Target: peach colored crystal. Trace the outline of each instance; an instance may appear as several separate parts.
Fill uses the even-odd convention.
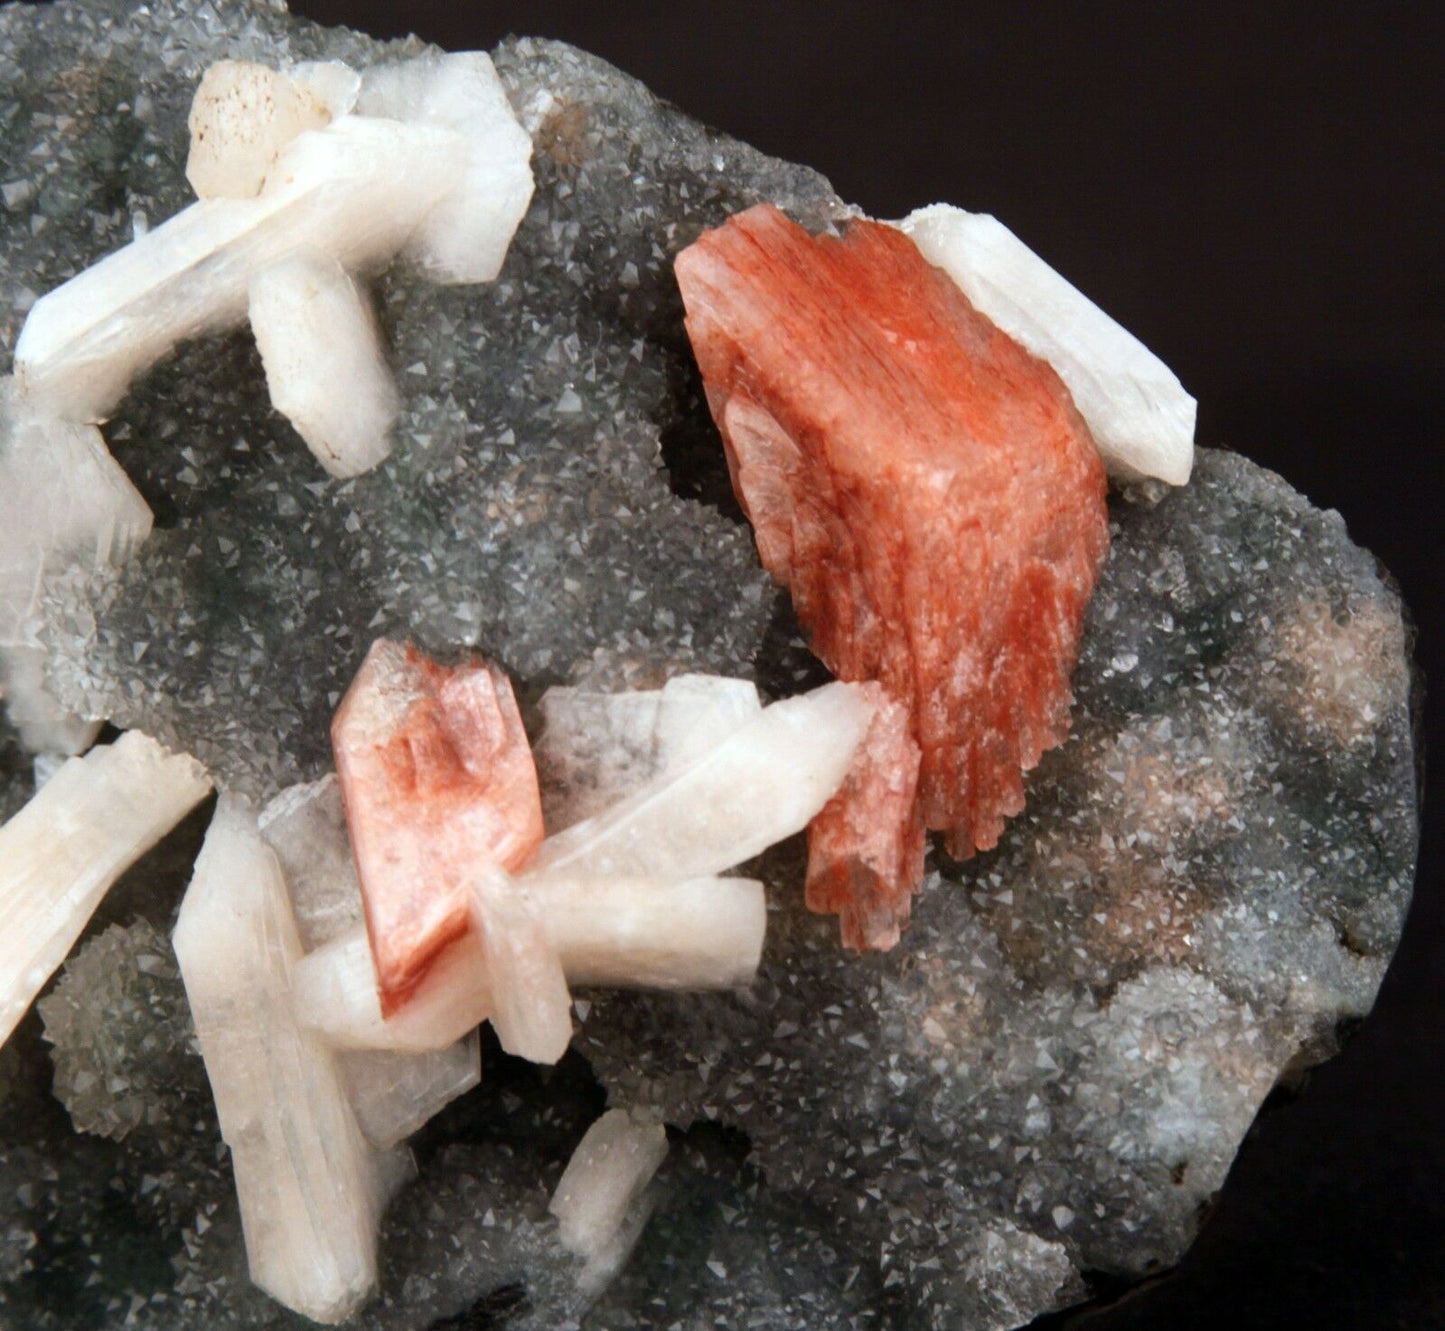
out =
[[[542,842],[543,826],[535,766],[509,680],[500,670],[477,659],[455,668],[442,667],[411,646],[382,639],[373,645],[333,721],[332,738],[384,1013],[395,1012],[443,948],[466,931],[469,923],[469,884],[489,864],[511,870],[520,867]]]
[[[1088,600],[1108,543],[1104,469],[1089,433],[1058,376],[979,314],[948,277],[925,262],[910,239],[887,225],[855,220],[843,236],[813,235],[764,204],[705,234],[675,261],[689,333],[726,449],[736,492],[752,522],[762,562],[790,591],[813,648],[836,674],[849,681],[876,679],[908,710],[921,755],[919,798],[924,824],[947,832],[950,850],[959,856],[995,844],[1005,820],[1023,807],[1022,774],[1067,733],[1071,673]],[[894,801],[884,801],[876,816],[893,824],[861,839],[908,838]]]
[[[912,894],[923,875],[924,833],[917,798],[920,752],[911,734],[910,714],[875,682],[863,686],[878,709],[841,789],[808,825],[807,905],[816,912],[839,914],[844,945],[859,949],[893,947],[909,917]]]

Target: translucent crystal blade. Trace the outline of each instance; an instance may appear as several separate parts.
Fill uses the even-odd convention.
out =
[[[0,831],[0,1019],[0,1043],[5,1042],[45,982],[64,959],[103,896],[124,871],[178,823],[211,790],[208,776],[190,756],[171,754],[140,732],[128,732],[113,744],[93,748],[86,757],[70,759]]]

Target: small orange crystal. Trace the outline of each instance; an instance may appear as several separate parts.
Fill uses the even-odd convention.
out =
[[[453,669],[437,664],[412,646],[383,639],[373,645],[333,720],[332,739],[384,1014],[399,1008],[441,950],[469,928],[469,885],[487,865],[515,870],[534,853],[544,834],[535,765],[509,680],[500,670],[478,659]]]

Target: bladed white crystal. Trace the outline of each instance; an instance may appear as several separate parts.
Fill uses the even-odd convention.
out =
[[[685,768],[665,773],[612,808],[545,840],[524,879],[637,876],[675,882],[718,874],[804,828],[838,788],[872,718],[872,707],[858,687],[836,681],[804,695],[775,703]]]
[[[210,790],[210,780],[200,765],[187,755],[170,753],[143,733],[132,731],[80,758],[69,759],[0,831],[0,1045],[7,1040],[49,977],[63,961],[106,892],[129,866],[161,839]]]
[[[191,137],[186,176],[199,198],[250,198],[258,194],[281,153],[300,133],[324,127],[333,116],[325,101],[307,84],[259,63],[224,59],[210,66],[204,73],[193,100],[188,123]]]
[[[249,285],[256,274],[301,250],[328,253],[349,270],[366,270],[389,262],[465,169],[470,145],[454,130],[346,115],[323,129],[300,134],[282,154],[261,193],[254,199],[214,199],[197,203],[38,300],[16,343],[17,384],[32,409],[79,421],[100,421],[123,395],[132,377],[161,358],[183,339],[238,323],[246,316]]]
[[[392,1147],[419,1129],[450,1102],[478,1085],[481,1079],[479,1031],[474,1030],[459,1041],[439,1050],[419,1054],[384,1050],[347,1050],[338,1055],[351,1103],[363,1132],[370,1142],[379,1148]]]
[[[44,654],[32,641],[43,579],[47,574],[77,562],[93,568],[123,563],[150,534],[153,516],[147,504],[109,453],[95,427],[27,417],[17,409],[8,384],[0,395],[0,686],[13,722],[32,751],[79,753],[93,741],[98,723],[67,715],[44,687]]]
[[[273,405],[289,419],[318,461],[333,476],[344,478],[360,474],[381,462],[391,450],[390,434],[398,412],[398,393],[383,353],[373,313],[357,283],[334,257],[317,253],[299,253],[257,273],[250,284],[249,315]]]
[[[762,706],[752,681],[690,674],[672,677],[662,689],[603,693],[568,687],[551,687],[539,703],[545,727],[534,751],[542,781],[547,826],[556,833],[611,806],[663,772],[680,770],[757,716]]]
[[[543,917],[544,904],[522,885],[500,872],[488,870],[480,874],[472,892],[472,927],[468,935],[480,941],[482,965],[492,1004],[491,1022],[505,1051],[534,1062],[554,1064],[564,1055],[571,1038],[571,999],[561,959]]]
[[[667,1154],[668,1145],[664,1126],[638,1113],[615,1107],[593,1123],[574,1152],[548,1206],[558,1221],[560,1240],[565,1247],[585,1260],[578,1282],[591,1294],[605,1287],[625,1263],[651,1211],[647,1188]]]
[[[534,903],[568,984],[669,989],[738,988],[751,982],[759,964],[766,928],[766,904],[762,884],[745,879],[703,879],[677,884],[631,879],[552,880],[534,886]],[[494,1006],[488,956],[476,931],[469,932],[443,952],[406,1004],[392,1018],[382,1018],[373,961],[364,926],[358,924],[302,959],[293,977],[298,1018],[341,1049],[442,1050],[492,1014]]]
[[[275,852],[283,870],[303,948],[314,949],[357,929],[364,932],[362,899],[347,832],[339,784],[334,773],[318,781],[286,788],[265,807],[258,820],[260,833]],[[452,1044],[419,1052],[361,1049],[339,1051],[339,1062],[357,1118],[367,1138],[378,1147],[390,1147],[412,1133],[454,1099],[474,1087],[480,1081],[480,1047],[475,1029]],[[375,976],[367,957],[362,982],[371,989],[367,1015],[379,1023],[381,1014],[375,1000]]]
[[[762,882],[738,878],[702,878],[671,885],[646,880],[598,878],[546,884],[543,894],[550,937],[561,956],[567,980],[573,986],[699,990],[742,988],[752,982],[760,963],[767,922],[766,899]]]
[[[357,104],[359,113],[436,126],[459,133],[468,145],[465,163],[448,195],[432,209],[408,244],[407,252],[432,280],[446,284],[488,282],[498,275],[513,234],[530,204],[534,186],[531,165],[532,139],[517,121],[489,56],[481,51],[427,56],[366,70]]]
[[[1110,474],[1120,479],[1157,478],[1175,486],[1187,483],[1192,469],[1196,403],[1169,368],[1143,344],[1039,258],[996,218],[940,204],[913,211],[900,225],[930,263],[944,270],[978,310],[1032,353],[1048,361],[1064,381],[1093,436]]]
[[[224,1138],[231,1152],[251,1274],[257,1284],[288,1307],[320,1322],[339,1323],[360,1307],[376,1283],[375,1237],[388,1175],[359,1128],[335,1054],[296,1023],[290,1003],[290,973],[302,952],[279,861],[260,835],[255,817],[243,803],[221,799],[181,908],[173,939]]]
[[[354,929],[363,919],[362,897],[349,840],[339,782],[333,772],[317,781],[288,787],[275,796],[260,813],[258,823],[263,836],[276,853],[285,874],[303,947],[309,952]]]

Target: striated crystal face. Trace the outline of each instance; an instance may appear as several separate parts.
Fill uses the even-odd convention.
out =
[[[1337,1023],[1369,1009],[1407,904],[1416,830],[1407,645],[1397,599],[1340,524],[1243,459],[1204,450],[1190,486],[1162,497],[1144,488],[1111,500],[1113,545],[1084,628],[1072,735],[1027,778],[1028,807],[977,860],[930,874],[898,950],[880,958],[842,953],[835,924],[806,912],[799,838],[745,870],[769,883],[763,975],[746,994],[616,994],[575,986],[573,1052],[546,1070],[505,1057],[484,1032],[485,1077],[410,1140],[418,1171],[381,1216],[376,1298],[349,1323],[372,1331],[486,1324],[504,1314],[536,1327],[1010,1327],[1084,1295],[1083,1270],[1138,1274],[1181,1253],[1262,1098],[1279,1077],[1332,1051]],[[48,581],[41,605],[54,687],[72,711],[106,713],[205,758],[223,786],[267,796],[331,768],[327,723],[376,636],[413,639],[432,652],[479,648],[517,679],[523,716],[550,685],[657,687],[688,668],[757,680],[767,700],[820,682],[736,510],[685,335],[671,262],[706,229],[763,200],[819,233],[849,214],[821,179],[704,129],[601,62],[557,44],[518,40],[494,53],[498,72],[535,145],[536,196],[493,287],[440,289],[403,263],[379,279],[376,312],[401,401],[392,457],[363,478],[331,480],[269,404],[259,358],[243,332],[185,346],[134,386],[104,436],[155,515],[156,534],[119,574]],[[0,1050],[0,1323],[30,1328],[131,1325],[156,1331],[304,1326],[250,1283],[234,1177],[200,1058],[181,1034],[158,1051],[108,998],[117,979],[163,1014],[185,1010],[180,979],[142,966],[146,930],[169,932],[200,842],[192,819],[112,889],[46,1000],[74,1014],[52,1045],[33,1011]],[[214,59],[343,60],[360,69],[421,50],[313,28],[258,0],[83,1],[0,12],[0,349],[8,354],[33,299],[185,205],[186,118],[200,73]],[[610,1103],[663,1111],[671,1147],[647,1193],[656,1209],[625,1269],[588,1310],[548,1206],[574,1150]],[[381,1141],[471,1078],[473,1048],[391,1064],[341,1055],[327,1105]],[[71,1093],[99,1048],[133,1085],[109,1109],[137,1122],[120,1140],[74,1130],[105,1111]],[[664,723],[625,721],[607,779],[634,786],[668,772]],[[726,878],[679,888],[674,921],[704,920],[726,890],[760,907],[760,888]],[[0,723],[0,807],[12,809],[33,790],[32,763]],[[356,915],[322,892],[302,932],[344,944]],[[334,875],[336,848],[289,845],[287,871]],[[277,982],[262,1006],[292,1045],[307,1045]],[[606,903],[620,933],[645,885],[618,878]],[[334,786],[306,814],[335,840]],[[567,953],[603,979],[614,958]]]
[[[978,314],[950,279],[927,263],[911,240],[889,226],[857,220],[841,236],[811,236],[777,209],[761,205],[708,233],[679,256],[676,266],[692,340],[739,498],[752,522],[762,563],[789,591],[812,647],[833,672],[848,680],[877,679],[910,713],[910,728],[922,751],[918,796],[925,825],[945,832],[956,855],[993,846],[1005,820],[1024,805],[1021,775],[1067,733],[1070,675],[1086,605],[1107,546],[1104,469],[1090,435],[1057,374]],[[904,809],[895,836],[906,838],[913,811]]]

